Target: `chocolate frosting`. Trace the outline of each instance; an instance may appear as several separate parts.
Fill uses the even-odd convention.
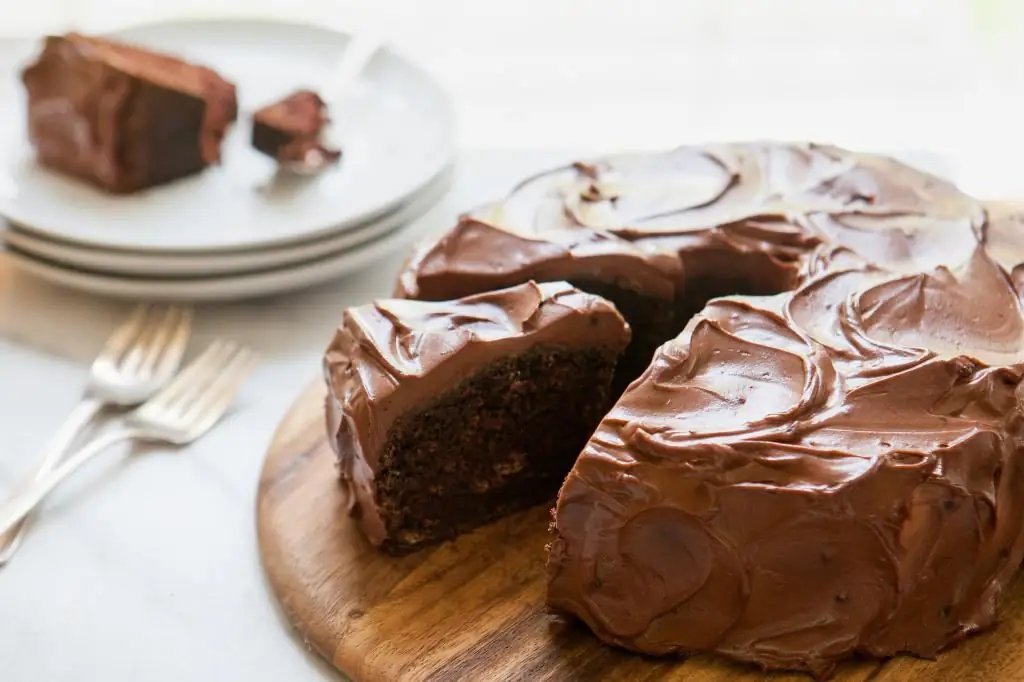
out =
[[[105,188],[116,191],[129,190],[146,184],[145,179],[130,177],[131,172],[145,172],[142,168],[131,168],[127,156],[153,122],[134,109],[126,113],[137,101],[140,84],[150,84],[202,100],[204,107],[197,152],[205,164],[219,163],[221,142],[228,126],[237,118],[236,88],[211,69],[131,45],[76,33],[62,36],[47,36],[38,58],[23,71],[22,79],[28,93],[28,118],[29,138],[43,162],[75,175],[92,179]]]
[[[1019,218],[1009,206],[983,208],[950,188],[922,180],[899,189],[878,180],[872,203],[860,201],[853,213],[812,212],[791,218],[791,223],[828,235],[802,264],[803,283],[792,292],[772,296],[718,298],[659,350],[647,372],[630,387],[600,425],[564,484],[555,513],[555,538],[549,550],[549,604],[580,617],[605,641],[652,655],[710,649],[769,668],[794,668],[826,676],[838,660],[856,652],[883,657],[906,651],[926,657],[993,622],[1000,597],[1024,556],[1024,427],[1020,387],[1024,369],[1024,318],[1018,265],[1024,258]]]
[[[29,136],[41,159],[59,159],[64,170],[79,176],[93,176],[103,186],[117,185],[120,171],[116,143],[118,119],[116,114],[130,94],[131,88],[127,79],[112,78],[108,68],[102,61],[88,58],[91,43],[72,34],[64,37],[52,36],[46,38],[43,49],[36,61],[25,69],[22,78],[28,92],[29,104],[28,116]]]
[[[641,293],[671,301],[683,275],[679,258],[673,254],[629,243],[612,235],[585,229],[546,229],[542,237],[465,215],[453,229],[435,242],[421,245],[398,278],[396,296],[425,300],[441,300],[517,284],[530,279],[545,281],[590,279],[623,284]]]
[[[977,203],[950,183],[889,158],[855,153],[832,146],[812,144],[747,143],[678,148],[664,153],[619,155],[575,164],[538,175],[517,186],[503,201],[481,207],[464,217],[449,233],[420,245],[399,276],[396,292],[403,297],[432,299],[478,292],[493,285],[506,286],[532,277],[578,279],[592,273],[625,281],[641,292],[662,292],[651,280],[673,279],[679,292],[706,280],[724,290],[749,289],[759,292],[791,290],[812,267],[820,269],[853,250],[868,261],[898,270],[923,270],[942,263],[949,252],[968,253],[985,216]],[[598,261],[591,257],[595,248],[602,255]]]
[[[816,144],[749,143],[680,148],[665,153],[621,155],[572,165],[530,178],[501,201],[472,212],[443,237],[420,247],[399,277],[399,293],[413,297],[484,288],[493,278],[504,283],[549,269],[569,278],[592,267],[580,250],[600,243],[607,257],[600,267],[627,271],[627,259],[675,256],[682,267],[670,275],[682,313],[718,294],[676,339],[667,341],[598,427],[560,491],[549,555],[549,604],[582,619],[602,641],[652,655],[712,650],[768,668],[803,669],[824,677],[840,659],[856,653],[884,657],[904,652],[928,656],[993,623],[1002,592],[1024,556],[1024,426],[1020,390],[1024,367],[1024,210],[1013,204],[982,204],[943,180],[890,159]]]
[[[387,534],[374,502],[374,479],[379,451],[384,447],[390,427],[407,411],[419,409],[498,359],[516,355],[543,343],[575,348],[609,348],[618,354],[629,342],[630,330],[615,308],[603,299],[584,293],[563,282],[530,283],[449,302],[385,300],[347,310],[324,358],[324,375],[330,391],[326,402],[328,431],[339,460],[342,481],[347,488],[350,508],[373,543],[380,544]]]

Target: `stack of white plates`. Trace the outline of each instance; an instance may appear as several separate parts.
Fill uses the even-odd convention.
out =
[[[119,32],[115,37],[170,52],[213,67],[238,86],[241,117],[224,143],[223,164],[196,176],[134,195],[116,197],[38,166],[26,139],[23,94],[12,73],[0,94],[3,138],[0,156],[0,213],[10,222],[1,236],[9,257],[26,271],[66,285],[102,294],[143,299],[222,300],[283,292],[340,277],[408,245],[424,220],[443,219],[441,200],[451,185],[454,150],[454,119],[451,106],[440,86],[406,59],[387,47],[378,52],[333,115],[332,142],[344,149],[341,162],[313,177],[277,177],[274,162],[249,147],[250,111],[297,88],[324,86],[350,40],[348,35],[317,27],[264,21],[196,21],[149,25]]]

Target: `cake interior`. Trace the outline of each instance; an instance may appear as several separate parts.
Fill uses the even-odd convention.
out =
[[[674,311],[674,327],[671,334],[666,336],[663,341],[673,338],[681,332],[692,317],[701,312],[710,300],[726,296],[771,296],[793,290],[798,284],[796,260],[777,255],[773,257],[760,253],[724,252],[713,250],[695,250],[684,257],[686,279],[685,290]]]
[[[323,126],[324,121],[323,102],[315,92],[304,90],[295,93],[280,101],[263,108],[255,113],[254,118],[258,123],[291,133],[292,135],[317,136]]]
[[[674,304],[670,301],[645,295],[628,288],[607,282],[587,279],[574,279],[569,282],[579,289],[606,299],[612,303],[631,327],[631,341],[617,365],[612,386],[613,397],[617,398],[648,366],[657,348],[674,335],[675,315]]]
[[[381,454],[375,478],[377,504],[388,534],[381,549],[392,554],[401,554],[444,540],[518,510],[552,500],[573,463],[611,403],[611,383],[617,358],[614,351],[606,349],[577,349],[542,344],[522,354],[493,362],[419,411],[407,413],[392,428]]]
[[[165,130],[149,130],[145,137],[158,146],[158,152],[166,154],[163,143],[175,140],[178,134],[198,135],[199,140],[199,163],[191,161],[191,149],[179,163],[169,162],[149,179],[149,183],[157,184],[201,170],[203,166],[220,160],[220,147],[226,126],[237,119],[237,99],[234,87],[209,68],[193,64],[172,56],[154,52],[133,45],[75,35],[76,45],[87,45],[90,53],[111,66],[143,82],[152,84],[167,91],[166,96],[151,104],[152,111],[145,117],[151,127],[163,119]],[[198,106],[197,112],[189,111]],[[155,158],[158,154],[149,154]]]

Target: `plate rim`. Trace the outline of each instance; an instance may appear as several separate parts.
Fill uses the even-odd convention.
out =
[[[24,229],[19,225],[9,222],[5,229],[0,226],[0,245],[7,244],[24,253],[66,268],[114,276],[131,277],[153,272],[157,277],[178,279],[240,275],[295,265],[329,254],[357,249],[389,234],[393,231],[416,221],[449,195],[454,184],[454,167],[449,167],[440,177],[391,211],[374,220],[334,234],[281,246],[216,253],[204,252],[189,254],[155,252],[115,251],[54,240]],[[109,257],[122,260],[110,261]]]
[[[365,251],[349,250],[291,268],[280,270],[222,277],[140,281],[129,278],[66,269],[9,248],[4,254],[17,267],[53,284],[81,292],[122,300],[165,301],[207,303],[226,302],[252,299],[299,290],[337,279],[398,249],[411,237],[401,228],[373,243]],[[295,280],[286,280],[287,275],[298,273],[304,275]]]
[[[440,124],[444,130],[441,154],[436,168],[417,183],[384,204],[348,218],[312,228],[297,236],[283,236],[243,244],[202,246],[158,246],[110,244],[99,241],[70,237],[64,232],[39,226],[17,215],[15,202],[0,198],[0,217],[17,224],[22,230],[47,239],[107,251],[122,251],[178,255],[217,254],[250,250],[272,249],[307,241],[314,241],[348,230],[354,229],[381,218],[435,181],[455,162],[458,155],[458,112],[450,92],[443,82],[418,60],[411,57],[400,47],[386,40],[381,48],[403,63],[404,67],[417,74],[421,81],[437,93],[441,111]],[[101,36],[117,38],[128,32],[172,28],[185,29],[197,26],[209,27],[223,26],[243,30],[247,27],[264,30],[285,27],[289,30],[305,30],[336,35],[348,42],[360,33],[328,24],[317,24],[307,20],[254,16],[232,17],[214,14],[200,17],[174,17],[136,22],[97,32]],[[40,37],[28,42],[31,48],[30,59],[38,48]]]
[[[233,275],[179,279],[170,278],[142,280],[135,278],[66,268],[12,248],[0,252],[12,265],[48,282],[81,292],[122,300],[137,300],[212,303],[248,300],[297,291],[341,278],[410,245],[427,233],[420,226],[447,211],[446,201],[442,197],[417,219],[359,247],[329,254],[286,267]],[[301,275],[293,280],[288,276]]]

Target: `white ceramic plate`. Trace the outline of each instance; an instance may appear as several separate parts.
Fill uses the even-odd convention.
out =
[[[148,252],[98,249],[46,238],[12,225],[5,231],[0,231],[0,241],[24,253],[64,266],[114,275],[160,277],[213,277],[280,268],[359,247],[385,235],[418,218],[438,202],[451,187],[453,172],[447,171],[391,212],[365,225],[317,240],[284,245],[272,248],[237,251],[186,253]]]
[[[258,190],[273,173],[273,161],[250,148],[250,112],[298,87],[320,87],[336,67],[350,37],[321,27],[270,21],[196,20],[147,25],[114,33],[117,38],[173,53],[216,69],[238,86],[240,117],[225,142],[223,163],[198,175],[134,195],[116,197],[38,166],[26,139],[23,90],[12,73],[0,92],[0,191],[0,212],[14,222],[49,238],[100,248],[146,251],[198,252],[264,247],[317,238],[362,224],[387,212],[432,182],[454,158],[454,114],[447,96],[432,79],[389,47],[381,50],[334,113],[344,152],[341,162],[320,175],[269,193]]]
[[[448,201],[441,201],[414,223],[391,232],[358,248],[327,255],[288,267],[233,276],[168,279],[120,276],[67,268],[9,247],[5,255],[13,264],[40,278],[82,291],[117,298],[141,301],[175,301],[206,302],[240,300],[294,291],[343,277],[407,247],[427,230],[436,230],[446,219],[450,220],[453,210]]]

